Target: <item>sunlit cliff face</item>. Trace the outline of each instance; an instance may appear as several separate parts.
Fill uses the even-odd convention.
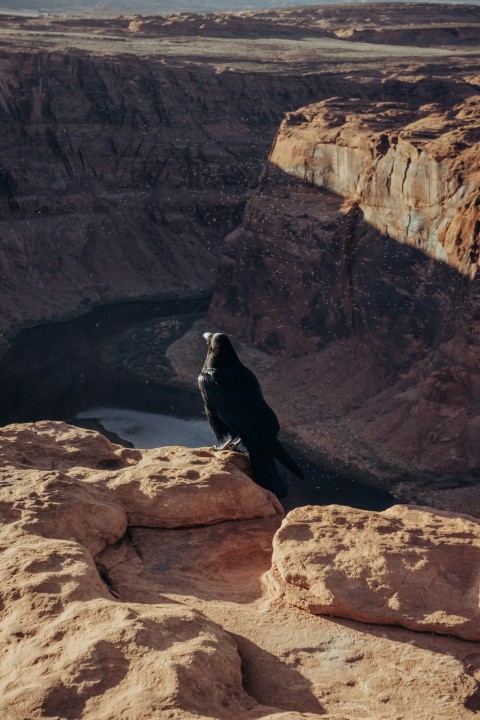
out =
[[[348,466],[361,467],[364,461],[380,475],[388,471],[397,483],[405,467],[418,479],[418,473],[451,472],[465,484],[477,482],[480,459],[478,448],[479,405],[480,288],[477,278],[480,222],[479,201],[480,99],[474,88],[463,83],[456,94],[440,93],[437,102],[421,106],[338,98],[311,105],[287,115],[277,135],[261,183],[246,205],[241,226],[226,238],[208,323],[247,341],[275,358],[288,380],[286,390],[273,381],[268,390],[286,398],[304,438],[330,456],[342,457]]]
[[[449,265],[472,280],[477,273],[480,248],[480,174],[478,160],[480,149],[479,97],[475,96],[446,110],[438,105],[426,105],[414,111],[402,103],[371,103],[358,99],[346,101],[335,99],[309,106],[287,116],[280,130],[271,154],[268,172],[273,175],[279,170],[312,185],[329,190],[358,205],[367,223],[387,237],[414,247],[438,261]]]
[[[310,105],[287,115],[278,132],[259,188],[246,205],[241,227],[226,239],[209,319],[228,332],[239,334],[268,352],[300,356],[322,350],[334,341],[355,337],[372,349],[387,376],[401,372],[457,333],[463,337],[477,332],[480,301],[475,278],[478,266],[480,220],[478,155],[480,146],[479,97],[473,94],[464,101],[460,92],[456,106],[444,109],[434,102],[416,109],[400,103],[337,98]]]

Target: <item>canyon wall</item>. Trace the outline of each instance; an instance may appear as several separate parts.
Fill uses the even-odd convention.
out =
[[[416,108],[400,103],[366,103],[359,99],[346,102],[332,100],[288,115],[269,159],[270,170],[276,168],[309,184],[324,188],[357,204],[366,222],[387,237],[411,246],[473,279],[478,267],[480,172],[477,167],[480,132],[478,124],[479,95],[448,109],[438,102]]]
[[[477,475],[480,462],[478,442],[480,386],[478,382],[480,301],[477,278],[480,217],[478,158],[480,131],[478,123],[479,96],[472,92],[468,99],[452,97],[448,107],[440,100],[417,107],[404,103],[333,99],[288,114],[278,133],[259,188],[246,207],[241,227],[228,237],[209,316],[211,323],[248,340],[266,352],[284,355],[284,370],[293,378],[289,390],[297,406],[304,400],[304,409],[288,419],[299,435],[328,456],[341,458],[348,467],[368,469],[382,483],[395,487],[404,473],[444,473],[470,483]],[[335,417],[346,423],[349,438],[332,426]]]
[[[255,184],[268,147],[284,110],[326,93],[319,76],[301,78],[227,72],[220,74],[208,67],[193,69],[166,66],[161,59],[130,56],[104,58],[74,51],[62,52],[5,53],[0,59],[0,276],[3,290],[0,329],[8,334],[37,322],[76,314],[96,303],[128,298],[201,295],[212,291],[221,238],[239,223],[248,190]]]
[[[5,17],[0,46],[0,275],[3,290],[0,331],[9,337],[22,327],[81,313],[95,304],[130,298],[201,295],[212,291],[223,237],[239,224],[249,191],[254,187],[282,116],[301,106],[330,97],[367,98],[383,101],[401,99],[416,107],[450,94],[469,96],[478,69],[474,50],[445,59],[445,50],[421,48],[422,29],[412,49],[372,45],[367,54],[363,43],[338,40],[346,26],[369,31],[374,40],[381,28],[408,29],[394,6],[376,7],[374,20],[367,5],[365,9],[309,8],[204,16],[190,14],[166,18]],[[435,10],[434,26],[448,33],[454,20],[474,31],[480,24],[476,11],[463,11],[460,19],[447,7]],[[432,18],[429,8],[421,5],[421,28]],[[456,35],[458,51],[464,41]]]
[[[467,287],[473,295],[479,258],[480,211],[478,157],[478,96],[474,96],[447,110],[432,102],[416,110],[405,103],[368,102],[364,99],[330,99],[287,115],[276,138],[258,190],[247,205],[241,226],[226,241],[227,248],[220,268],[211,317],[241,325],[243,335],[267,350],[277,347],[293,355],[320,348],[331,339],[366,333],[371,328],[371,340],[403,342],[408,325],[413,338],[421,338],[430,346],[449,326],[445,314],[455,295]],[[264,308],[266,278],[271,276],[268,297],[275,297],[284,329],[274,330]],[[382,323],[388,323],[388,333],[382,332]],[[240,297],[239,307],[235,307],[235,297]]]

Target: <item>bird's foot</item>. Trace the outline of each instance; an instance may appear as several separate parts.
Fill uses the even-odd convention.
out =
[[[235,438],[237,439],[230,438],[229,439],[219,446],[212,446],[212,449],[217,451],[232,448],[238,451],[238,447],[241,442],[241,438]]]
[[[246,450],[239,447],[242,441],[241,438],[237,438],[236,440],[231,443],[229,447],[239,453],[246,455],[248,454]]]

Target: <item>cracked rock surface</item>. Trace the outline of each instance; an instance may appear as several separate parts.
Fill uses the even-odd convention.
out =
[[[187,720],[203,718],[340,719],[367,718],[392,719],[473,718],[479,707],[480,654],[477,643],[434,634],[311,614],[273,595],[266,573],[271,569],[272,544],[284,514],[275,498],[248,479],[244,458],[227,451],[216,453],[208,449],[162,448],[150,451],[124,449],[96,433],[53,422],[8,426],[0,431],[1,575],[0,618],[1,669],[0,708],[4,718],[131,719],[153,717]],[[331,509],[318,508],[309,533],[314,533],[319,515],[327,522]],[[296,517],[290,514],[276,537],[277,546]],[[391,523],[388,513],[373,513],[377,522]],[[402,552],[402,538],[393,534],[391,542]],[[312,548],[297,537],[297,552]],[[348,508],[338,508],[338,518],[348,518]],[[439,513],[436,520],[439,527],[447,520]],[[362,538],[352,526],[352,537]],[[322,558],[319,538],[317,557]]]

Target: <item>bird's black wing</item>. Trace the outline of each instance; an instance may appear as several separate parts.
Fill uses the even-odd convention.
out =
[[[209,403],[207,390],[206,386],[209,380],[208,376],[201,373],[198,379],[198,383],[204,404],[207,419],[216,437],[219,442],[224,442],[229,436],[233,437],[233,432],[222,420],[218,415],[214,407]]]
[[[248,451],[251,466],[254,479],[258,484],[276,494],[279,499],[284,498],[288,494],[289,486],[288,480],[290,473],[288,469],[282,464],[269,452],[250,440],[245,440],[245,444]]]
[[[202,379],[201,390],[205,405],[208,410],[216,415],[239,437],[255,436],[258,440],[262,435],[266,437],[277,434],[279,430],[277,417],[265,401],[258,384],[254,385],[251,381],[242,383],[238,373],[225,372],[224,370],[209,369],[200,376]],[[245,380],[251,380],[247,374]]]
[[[227,370],[209,369],[201,375],[203,380],[201,389],[205,404],[220,420],[229,429],[232,436],[239,436],[247,447],[253,443],[267,451],[297,476],[303,477],[302,471],[285,450],[276,436],[279,431],[279,425],[277,417],[264,399],[259,385],[253,373],[243,366]]]

